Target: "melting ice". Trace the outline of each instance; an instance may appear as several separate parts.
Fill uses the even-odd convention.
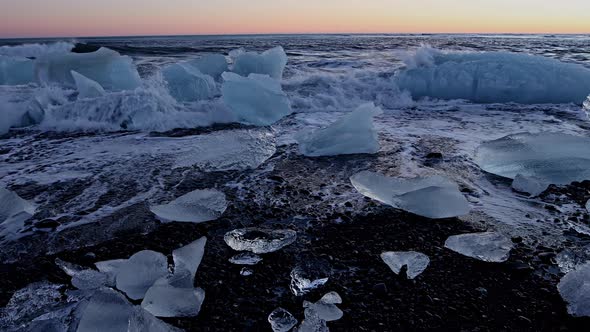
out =
[[[225,212],[227,205],[225,194],[216,190],[209,189],[205,190],[196,190],[180,197],[167,204],[153,206],[149,209],[162,220],[169,222],[173,221],[199,223],[217,219]]]
[[[413,279],[422,273],[426,269],[430,262],[430,260],[428,256],[422,253],[413,251],[406,252],[383,252],[381,255],[382,260],[387,264],[394,273],[399,274],[404,266],[408,267],[407,268],[407,278]]]
[[[503,262],[508,260],[510,252],[513,246],[512,241],[501,234],[494,232],[485,232],[483,233],[462,234],[460,235],[450,236],[445,243],[445,247],[463,255],[487,262]]]

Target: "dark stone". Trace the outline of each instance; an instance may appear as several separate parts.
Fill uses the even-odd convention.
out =
[[[442,159],[443,157],[442,153],[436,152],[432,152],[426,155],[427,160],[428,159]]]
[[[92,53],[98,51],[101,47],[99,46],[86,44],[80,43],[76,43],[74,47],[71,51],[73,53]]]

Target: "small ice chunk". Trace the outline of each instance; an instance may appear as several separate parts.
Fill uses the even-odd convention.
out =
[[[409,251],[407,252],[383,252],[381,255],[382,260],[387,264],[394,273],[399,274],[403,266],[407,266],[407,279],[413,279],[422,273],[426,269],[429,264],[430,260],[428,256],[422,253],[413,251]]]
[[[33,67],[34,65],[33,61],[24,57],[16,56],[4,56],[0,55],[0,85],[22,85],[30,83],[34,81]]]
[[[150,208],[151,212],[166,222],[172,222],[170,221],[200,223],[218,219],[225,211],[227,207],[226,195],[219,191],[210,189],[204,190],[196,190],[182,196],[167,204],[153,206]]]
[[[479,166],[484,171],[504,177],[513,179],[518,175],[534,178],[538,181],[549,184],[564,185],[572,182],[590,179],[590,138],[557,133],[542,132],[534,134],[528,133],[513,134],[499,139],[483,143],[476,151],[475,161]]]
[[[236,229],[225,234],[224,239],[227,245],[237,251],[249,251],[256,254],[260,254],[274,252],[295,242],[297,234],[294,230],[270,230],[258,228],[245,228],[243,229]]]
[[[228,71],[228,64],[226,59],[224,55],[218,54],[211,54],[192,60],[188,61],[187,64],[195,68],[204,74],[212,77],[216,80],[220,78],[222,73]]]
[[[233,69],[232,71],[242,76],[247,76],[253,73],[256,74],[265,74],[275,79],[282,79],[283,73],[288,60],[287,56],[284,50],[281,46],[278,46],[259,54],[252,52],[239,52],[234,61]]]
[[[282,90],[280,82],[266,75],[252,74],[247,77],[243,77],[233,73],[225,72],[222,76],[224,80],[222,87],[222,98],[224,103],[229,107],[236,117],[238,121],[242,123],[260,126],[268,126],[278,121],[282,118],[292,113],[290,102],[287,96]]]
[[[230,258],[229,261],[230,263],[238,265],[255,265],[262,261],[263,259],[259,255],[249,252],[244,252],[236,255]]]
[[[183,270],[187,271],[190,277],[186,282],[186,287],[193,287],[196,273],[204,255],[204,253],[207,237],[203,237],[185,246],[173,251],[173,258],[175,267],[174,270],[175,273],[182,273]]]
[[[183,288],[175,287],[163,281],[159,281],[149,288],[141,305],[145,310],[157,317],[193,317],[198,315],[205,297],[205,291],[200,288]]]
[[[331,292],[324,295],[318,302],[314,303],[309,302],[305,300],[303,305],[306,311],[310,310],[315,312],[316,315],[321,319],[327,322],[330,321],[334,321],[339,319],[343,317],[343,312],[335,304],[341,304],[342,300],[338,293],[334,292]],[[307,312],[306,317],[308,316]]]
[[[590,212],[590,199],[586,202],[585,207],[588,212]]]
[[[137,253],[130,257],[128,261],[120,266],[117,272],[116,281],[116,285],[118,289],[126,293],[128,297],[134,300],[138,300],[143,298],[147,290],[159,279],[167,275],[168,271],[167,257],[160,253],[148,250],[144,250]]]
[[[163,77],[166,82],[171,95],[177,100],[181,102],[193,102],[208,99],[214,96],[216,92],[216,86],[213,77],[203,74],[197,69],[184,63],[170,65],[161,70]]]
[[[485,232],[481,233],[474,233],[451,236],[445,241],[445,247],[460,254],[480,260],[488,262],[505,262],[509,257],[509,253],[513,246],[511,240],[496,232]]]
[[[36,318],[49,312],[59,309],[62,305],[60,302],[63,296],[62,291],[65,287],[65,285],[53,284],[46,282],[39,282],[30,284],[14,293],[4,308],[0,310],[0,326],[6,327],[11,326],[15,326],[28,323]]]
[[[6,189],[0,185],[0,239],[4,238],[9,240],[18,238],[18,233],[21,232],[24,227],[24,222],[29,219],[34,214],[36,209],[34,205],[18,196],[15,192]]]
[[[304,260],[292,270],[290,274],[291,279],[290,288],[293,293],[297,296],[305,295],[311,291],[324,285],[328,282],[331,271],[328,263],[320,260],[316,261],[309,259]]]
[[[287,332],[291,330],[296,324],[297,326],[298,321],[291,313],[284,309],[279,307],[272,312],[268,317],[268,321],[271,325],[273,332]]]
[[[586,316],[590,316],[590,262],[576,268],[576,269],[566,274],[560,281],[558,285],[558,290],[562,297],[568,304],[568,312],[572,315],[579,317]]]
[[[297,332],[328,332],[329,330],[326,324],[326,321],[320,318],[318,314],[313,310],[305,310],[305,318],[300,325],[296,329]]]
[[[255,272],[252,269],[244,267],[240,272],[240,275],[243,276],[250,276]]]
[[[531,196],[535,197],[542,193],[548,188],[549,184],[539,179],[533,177],[529,177],[518,174],[514,179],[512,183],[512,188],[516,191],[530,194]]]
[[[303,155],[315,157],[318,156],[328,156],[348,154],[357,154],[366,153],[370,154],[377,153],[380,149],[377,132],[373,123],[373,117],[382,113],[381,109],[377,107],[372,103],[368,103],[360,106],[354,111],[327,127],[313,132],[306,131],[301,133],[296,137],[299,144],[299,150]]]
[[[579,266],[584,264],[590,261],[590,244],[589,246],[577,247],[564,250],[557,254],[555,258],[556,262],[560,269],[564,273],[568,273],[575,269]]]
[[[123,264],[127,262],[127,259],[117,259],[113,260],[105,261],[95,263],[95,265],[99,271],[107,275],[107,285],[111,287],[115,287],[116,274],[118,270]]]
[[[350,178],[352,184],[361,194],[391,206],[425,217],[435,219],[457,217],[469,213],[469,204],[463,195],[459,190],[457,184],[447,178],[440,176],[421,177],[410,179],[388,177],[375,173],[367,171],[363,171],[354,175]]]
[[[590,94],[583,103],[582,107],[588,117],[590,117]]]
[[[73,70],[72,69],[71,74],[75,82],[76,87],[79,93],[77,98],[94,98],[99,97],[105,95],[105,91],[99,83],[92,80],[84,76]]]

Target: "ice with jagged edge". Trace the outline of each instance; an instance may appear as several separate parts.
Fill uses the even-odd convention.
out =
[[[218,81],[221,77],[222,73],[228,71],[228,63],[224,55],[218,54],[208,54],[196,59],[190,60],[185,63],[190,66],[196,69],[203,74],[208,75],[212,77]]]
[[[201,72],[196,68],[186,63],[179,63],[166,66],[162,70],[162,75],[167,84],[168,90],[173,97],[180,102],[196,102],[196,101],[208,99],[214,96],[217,90],[214,78]]]
[[[112,287],[114,286],[114,278],[110,278],[109,274],[91,269],[86,269],[82,267],[62,260],[58,258],[55,261],[56,265],[72,278],[71,282],[74,287],[81,290],[87,290],[98,289],[105,286]]]
[[[151,206],[150,211],[164,221],[169,222],[175,221],[180,222],[184,222],[199,223],[218,219],[225,211],[228,204],[224,193],[213,189],[207,189],[205,190],[196,190],[186,194],[166,204]]]
[[[590,261],[590,244],[585,246],[577,246],[573,248],[564,249],[555,256],[555,260],[562,273],[568,273],[575,269],[579,266],[584,264]]]
[[[243,77],[234,73],[228,72],[221,74],[224,81],[222,85],[222,101],[229,107],[236,117],[239,122],[252,125],[265,126],[273,124],[282,118],[292,113],[291,105],[288,97],[283,91],[279,81],[266,75],[258,74],[251,74],[247,77]]]
[[[590,91],[590,70],[581,65],[562,62],[554,59],[521,53],[499,52],[482,52],[478,53],[456,52],[445,52],[428,47],[422,47],[414,55],[405,59],[407,67],[396,76],[395,81],[400,88],[409,90],[414,98],[427,97],[446,99],[464,99],[481,103],[492,103],[515,102],[525,104],[552,103],[574,103],[581,104]]]
[[[287,332],[297,325],[298,321],[291,313],[284,309],[279,307],[271,312],[268,317],[268,321],[270,324],[273,332]]]
[[[264,74],[276,79],[281,79],[288,60],[287,56],[284,50],[281,46],[277,46],[260,54],[253,52],[246,52],[242,50],[233,51],[230,54],[234,59],[232,70],[233,72],[245,77],[251,74]]]
[[[263,260],[263,258],[256,254],[249,252],[244,252],[233,256],[229,259],[229,262],[233,264],[240,265],[255,265],[259,263]]]
[[[543,192],[548,188],[549,184],[541,180],[534,177],[530,177],[524,176],[520,174],[517,174],[512,183],[512,188],[516,191],[526,193],[534,197],[539,195]]]
[[[78,98],[94,98],[102,96],[106,94],[105,90],[102,87],[99,83],[84,76],[73,70],[72,69],[71,74],[75,82],[76,88],[78,91]]]
[[[425,217],[435,219],[455,217],[468,214],[470,209],[467,201],[463,195],[459,190],[457,184],[447,178],[438,175],[426,177],[419,177],[411,179],[397,178],[388,177],[380,174],[367,171],[363,171],[354,175],[350,178],[352,184],[363,195],[381,202],[388,205]]]
[[[504,177],[513,179],[518,175],[534,178],[538,181],[549,184],[564,185],[572,182],[590,179],[590,138],[558,133],[543,132],[534,134],[528,133],[522,133],[510,135],[499,139],[483,143],[476,151],[475,161],[484,171]]]
[[[305,308],[304,312],[305,318],[296,330],[299,332],[325,332],[329,331],[326,322],[338,320],[343,317],[343,312],[338,308],[336,304],[341,304],[342,300],[339,294],[335,292],[331,292],[324,295],[319,301],[312,303],[308,301],[304,301],[303,306]]]
[[[34,82],[34,61],[24,57],[18,56],[6,56],[0,55],[0,85],[22,85]]]
[[[29,219],[35,213],[36,207],[31,203],[21,198],[14,192],[6,189],[0,184],[0,240],[16,240],[21,236],[20,232],[24,226],[24,222]]]
[[[562,297],[568,304],[568,312],[572,315],[579,317],[586,316],[590,316],[590,262],[586,263],[586,264],[579,266],[574,270],[566,274],[560,281],[558,285],[558,290]]]
[[[373,123],[373,117],[382,113],[381,109],[377,107],[372,103],[368,103],[360,106],[355,110],[329,126],[315,131],[305,131],[297,135],[300,151],[303,155],[312,157],[351,154],[359,154],[363,153],[370,154],[377,153],[380,147],[378,139],[378,135]]]
[[[332,269],[321,261],[317,261],[306,259],[292,269],[290,276],[291,277],[290,288],[294,295],[299,296],[305,295],[313,290],[323,286],[328,282]]]
[[[384,252],[380,255],[382,259],[395,274],[399,274],[404,266],[406,266],[407,270],[406,274],[408,279],[413,279],[425,271],[430,262],[430,260],[428,256],[422,253],[413,251],[409,251],[405,252]]]
[[[104,89],[112,91],[127,90],[135,89],[141,85],[141,79],[131,57],[121,55],[117,52],[106,48],[100,48],[98,51],[90,53],[52,53],[44,54],[35,60],[34,65],[34,69],[36,80],[41,83],[55,83],[70,87],[75,87],[75,81],[70,71],[75,71],[84,76],[100,84]]]
[[[277,251],[295,242],[298,234],[292,230],[273,230],[258,228],[245,228],[243,229],[238,229],[225,233],[224,240],[228,246],[237,251],[248,251],[257,254],[263,254]]]
[[[116,273],[116,288],[124,292],[129,298],[135,300],[142,299],[150,287],[159,279],[168,274],[168,264],[166,256],[158,252],[147,250],[143,250],[133,255],[123,264],[119,267]]]
[[[510,252],[513,247],[512,241],[500,233],[494,232],[484,232],[482,233],[473,233],[450,236],[445,243],[445,247],[460,254],[480,260],[488,262],[503,262],[508,260]]]
[[[583,104],[583,109],[587,116],[588,117],[590,118],[590,94],[586,99]]]

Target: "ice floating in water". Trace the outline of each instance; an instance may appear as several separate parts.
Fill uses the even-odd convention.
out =
[[[542,183],[562,185],[577,181],[582,181],[590,178],[590,138],[569,135],[557,133],[540,133],[536,134],[522,133],[508,136],[482,144],[477,150],[475,160],[481,169],[487,172],[513,179],[519,174],[526,177],[532,177]]]
[[[519,192],[527,193],[534,197],[537,196],[543,192],[548,188],[549,184],[544,182],[543,181],[533,177],[528,177],[518,174],[514,179],[512,183],[512,188]]]
[[[513,102],[526,104],[541,103],[582,103],[590,90],[590,70],[578,64],[565,63],[549,58],[518,53],[498,52],[468,53],[446,53],[429,48],[418,50],[416,57],[406,62],[409,66],[395,77],[400,88],[409,90],[414,98],[427,97],[446,99],[465,99],[477,102],[490,103]]]
[[[210,54],[197,59],[191,60],[185,63],[195,68],[205,75],[209,75],[215,79],[219,79],[222,73],[228,71],[228,64],[225,56],[218,54]]]
[[[488,262],[505,262],[509,257],[509,253],[513,246],[511,240],[498,233],[492,232],[485,232],[483,233],[475,233],[450,236],[445,243],[445,247],[460,254],[480,260]]]
[[[79,93],[77,98],[94,98],[99,97],[105,95],[105,91],[100,84],[72,70],[71,74],[75,82],[76,87]]]
[[[574,270],[566,274],[561,280],[558,285],[558,290],[562,297],[568,304],[568,312],[572,315],[580,317],[585,316],[590,316],[590,263],[587,263],[578,267]]]
[[[92,53],[51,53],[40,56],[35,62],[34,70],[37,81],[43,83],[56,83],[71,87],[75,87],[75,81],[70,71],[75,71],[99,84],[106,90],[128,90],[138,88],[141,84],[141,79],[130,57],[121,55],[114,51],[106,48],[102,48],[97,51]]]
[[[23,57],[9,57],[0,55],[0,85],[21,85],[30,83],[34,81],[33,67],[34,65],[34,61]]]
[[[244,252],[231,257],[229,260],[230,263],[238,265],[255,265],[257,264],[263,260],[259,255],[249,252]]]
[[[196,190],[182,196],[167,204],[154,206],[149,209],[162,220],[170,222],[173,221],[199,223],[217,219],[225,212],[227,205],[225,194],[216,190],[210,189],[205,190]]]
[[[305,295],[311,291],[324,285],[328,282],[331,270],[327,262],[321,261],[316,261],[307,259],[295,267],[290,274],[291,279],[290,286],[291,291],[297,296]]]
[[[162,71],[163,78],[166,82],[171,95],[177,100],[181,102],[193,102],[206,99],[213,97],[216,91],[216,86],[213,77],[202,73],[197,69],[185,63],[173,64],[165,67]]]
[[[34,205],[18,196],[15,192],[6,189],[0,185],[0,239],[4,238],[5,239],[10,240],[18,238],[17,233],[24,227],[24,222],[30,218],[34,214],[36,209]]]
[[[291,330],[298,322],[298,321],[291,313],[284,309],[279,307],[272,312],[268,317],[268,320],[271,325],[273,332],[287,332]]]
[[[269,230],[257,228],[245,228],[243,229],[236,229],[225,234],[224,239],[227,245],[237,251],[249,251],[256,254],[263,254],[277,251],[295,242],[297,234],[294,230]]]
[[[354,111],[327,127],[313,132],[304,132],[298,135],[299,148],[301,153],[307,156],[328,156],[346,154],[373,153],[377,153],[380,147],[378,140],[377,132],[374,127],[373,121],[373,117],[382,113],[381,109],[376,107],[371,102],[360,106]]]
[[[428,256],[422,253],[413,251],[406,252],[383,252],[381,255],[382,260],[387,264],[394,273],[399,274],[403,266],[407,266],[407,278],[413,279],[422,273],[426,269],[430,262],[430,260]]]
[[[138,300],[143,298],[147,290],[159,279],[168,274],[168,265],[166,257],[160,253],[148,250],[144,250],[137,253],[130,257],[118,270],[116,274],[116,285],[118,289],[126,293],[128,297],[134,300]]]
[[[395,178],[388,177],[375,173],[367,171],[363,171],[354,175],[350,178],[352,184],[363,195],[392,206],[418,215],[434,219],[447,218],[459,216],[469,213],[469,204],[454,182],[444,177],[440,176],[420,177],[411,179]]]
[[[286,53],[282,47],[279,46],[259,54],[252,52],[238,52],[234,60],[234,63],[232,71],[242,76],[247,76],[251,74],[265,74],[275,79],[281,79],[283,75],[283,72],[288,60]]]
[[[247,77],[243,77],[233,73],[227,72],[222,75],[224,81],[222,88],[222,98],[225,104],[232,110],[239,122],[261,126],[271,125],[286,116],[292,113],[290,103],[288,98],[282,90],[280,82],[266,75],[255,74],[251,74]]]

